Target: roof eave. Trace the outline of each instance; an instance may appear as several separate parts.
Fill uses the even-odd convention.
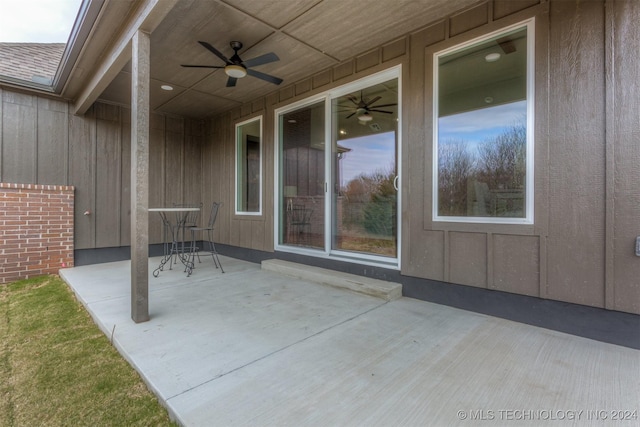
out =
[[[94,24],[100,13],[106,0],[83,0],[72,29],[60,62],[53,80],[51,88],[54,93],[61,94],[67,84],[68,79],[85,44],[90,34]]]

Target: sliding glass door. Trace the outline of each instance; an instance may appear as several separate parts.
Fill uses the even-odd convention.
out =
[[[277,247],[282,250],[308,253],[391,264],[398,263],[398,210],[399,88],[398,69],[394,71],[337,89],[313,102],[277,112],[279,145],[277,161],[278,168]]]
[[[279,125],[280,129],[280,196],[279,200],[280,222],[280,244],[321,249],[325,247],[325,142],[325,102],[318,102],[280,115]]]
[[[397,144],[397,117],[397,78],[349,93],[332,100],[333,146],[333,158],[334,181],[332,203],[333,212],[332,235],[332,249],[336,250],[378,255],[395,258],[397,254]]]

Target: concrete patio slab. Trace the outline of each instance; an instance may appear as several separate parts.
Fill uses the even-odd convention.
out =
[[[189,278],[179,268],[161,273],[159,278],[150,277],[150,322],[135,324],[130,317],[129,261],[63,269],[61,274],[103,330],[180,423],[187,426],[376,426],[475,425],[493,420],[497,425],[538,425],[551,421],[565,425],[601,425],[617,416],[627,416],[618,425],[637,425],[640,397],[640,351],[408,298],[388,302],[371,296],[280,275],[260,269],[260,265],[223,257],[224,275],[211,262],[199,264]],[[151,259],[150,273],[159,259]]]

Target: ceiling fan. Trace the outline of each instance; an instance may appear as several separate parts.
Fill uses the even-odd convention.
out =
[[[283,80],[265,73],[253,70],[251,68],[280,60],[274,52],[269,53],[244,61],[239,57],[238,52],[244,45],[238,41],[231,41],[230,45],[234,52],[233,56],[230,58],[225,57],[221,52],[208,43],[203,41],[197,41],[204,47],[226,63],[224,66],[201,65],[193,65],[181,64],[182,67],[223,69],[228,78],[226,87],[235,87],[238,79],[249,75],[274,84],[279,85]]]
[[[347,111],[354,111],[345,118],[348,119],[357,114],[358,121],[362,122],[367,122],[373,120],[371,112],[375,112],[388,114],[392,114],[392,111],[380,110],[379,108],[389,107],[398,105],[397,103],[373,105],[383,97],[377,96],[369,101],[363,97],[363,90],[360,94],[360,100],[353,95],[347,95],[347,97],[353,104],[353,106],[342,106],[349,109]]]

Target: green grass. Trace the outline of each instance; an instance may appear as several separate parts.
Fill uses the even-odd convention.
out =
[[[120,355],[94,323],[84,308],[77,301],[65,283],[58,276],[44,276],[0,286],[0,426],[158,426],[173,425],[166,410],[148,389],[138,374]]]

